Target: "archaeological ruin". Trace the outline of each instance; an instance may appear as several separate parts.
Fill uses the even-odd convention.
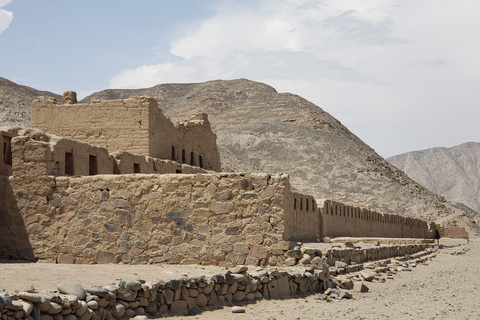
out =
[[[251,173],[221,173],[220,158],[216,141],[206,114],[193,115],[188,121],[174,124],[164,116],[153,98],[133,97],[124,100],[96,101],[90,104],[77,104],[75,92],[65,92],[62,105],[49,97],[40,97],[32,102],[32,128],[2,128],[1,135],[3,150],[0,161],[1,185],[0,232],[5,235],[0,246],[0,255],[4,257],[67,263],[151,263],[210,264],[232,266],[241,264],[278,266],[296,264],[301,257],[291,258],[296,242],[316,242],[328,237],[369,237],[432,238],[432,223],[418,219],[379,213],[364,207],[348,205],[329,200],[321,200],[293,191],[287,175]]]
[[[183,312],[204,307],[254,301],[265,298],[273,299],[324,291],[335,286],[364,292],[366,287],[341,276],[335,279],[330,276],[363,270],[364,262],[377,261],[369,267],[397,270],[390,258],[409,257],[415,263],[421,263],[435,254],[428,241],[433,237],[434,223],[423,220],[376,212],[363,205],[344,204],[299,193],[291,185],[287,174],[221,172],[220,155],[206,114],[192,115],[188,121],[172,123],[162,112],[154,99],[143,97],[78,104],[74,91],[64,93],[62,105],[50,97],[40,97],[32,102],[32,128],[0,127],[0,207],[0,259],[14,259],[65,264],[187,264],[225,266],[233,269],[215,275],[150,282],[123,278],[115,285],[84,288],[78,283],[57,284],[57,293],[39,293],[33,290],[0,295],[0,317],[4,320],[98,320],[160,317],[169,312]],[[348,247],[333,246],[323,250],[308,247],[308,243],[317,243],[343,237],[368,237],[377,242],[379,238],[403,238],[402,243],[361,247],[352,244]],[[256,267],[273,267],[260,270]]]

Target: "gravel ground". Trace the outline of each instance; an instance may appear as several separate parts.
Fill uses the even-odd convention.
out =
[[[233,314],[230,306],[212,310],[205,310],[201,313],[189,316],[170,316],[174,319],[223,319],[227,317],[232,320],[239,319],[317,319],[330,318],[353,319],[480,319],[480,299],[475,295],[480,285],[480,266],[479,262],[480,252],[480,238],[475,238],[467,244],[440,249],[438,255],[426,264],[421,264],[412,270],[399,273],[385,283],[366,283],[370,289],[369,293],[355,294],[352,300],[337,300],[330,302],[316,300],[314,295],[281,300],[264,300],[245,305],[246,313],[240,314]],[[186,274],[193,276],[223,272],[226,268],[190,266],[155,266],[99,265],[65,265],[38,263],[34,264],[16,263],[1,263],[0,267],[2,271],[0,277],[0,291],[26,290],[34,285],[37,290],[55,290],[56,283],[61,282],[77,281],[86,286],[97,284],[110,284],[122,277],[134,277],[151,281],[159,279],[168,280]],[[442,238],[441,243],[449,245],[455,243]]]

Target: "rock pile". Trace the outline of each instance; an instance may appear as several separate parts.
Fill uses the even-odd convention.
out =
[[[148,283],[142,280],[130,279],[121,279],[118,285],[114,285],[85,288],[78,283],[57,284],[57,293],[20,292],[0,296],[0,319],[5,320],[23,319],[28,320],[102,320],[125,319],[134,318],[138,320],[143,320],[152,317],[158,317],[166,313],[179,313],[201,307],[248,302],[265,298],[277,298],[288,297],[295,294],[320,292],[326,289],[329,282],[327,269],[319,271],[312,268],[302,269],[298,268],[283,270],[256,270],[249,272],[247,266],[238,266],[224,274],[218,274],[208,278],[206,276]]]

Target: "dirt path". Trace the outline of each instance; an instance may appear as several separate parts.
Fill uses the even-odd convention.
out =
[[[426,265],[419,265],[410,272],[405,271],[397,274],[393,280],[389,280],[385,283],[367,283],[370,289],[370,293],[354,294],[354,299],[329,302],[315,300],[315,295],[301,298],[281,300],[265,300],[243,306],[247,309],[245,314],[232,314],[230,307],[203,312],[192,316],[175,316],[171,319],[223,319],[227,317],[231,320],[240,319],[278,319],[442,319],[480,319],[480,300],[476,294],[480,285],[480,238],[475,238],[468,244],[457,247],[441,249],[436,257]],[[6,290],[11,292],[28,289],[33,284],[37,290],[55,290],[56,283],[61,282],[77,281],[86,286],[97,284],[110,284],[122,277],[134,277],[152,281],[158,279],[168,280],[184,275],[194,276],[225,271],[226,268],[189,266],[157,266],[91,265],[17,264],[0,264],[0,291]],[[458,255],[451,255],[456,252],[465,253]]]
[[[441,249],[438,255],[426,265],[419,265],[410,272],[405,271],[397,274],[393,280],[389,280],[385,283],[368,283],[371,292],[363,294],[354,294],[354,299],[329,302],[315,300],[315,296],[284,300],[266,300],[245,306],[246,314],[232,314],[231,308],[227,307],[214,311],[209,311],[193,316],[186,317],[178,316],[173,319],[227,319],[231,320],[247,318],[251,320],[260,319],[278,320],[285,319],[393,319],[480,319],[480,300],[477,294],[480,283],[480,239],[476,238],[466,245],[449,249]],[[461,252],[466,249],[465,254],[451,256],[450,252]]]

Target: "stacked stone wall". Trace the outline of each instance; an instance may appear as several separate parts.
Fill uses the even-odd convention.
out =
[[[21,207],[26,204],[23,201],[17,202],[13,191],[9,182],[9,176],[0,176],[0,258],[5,259],[19,259],[32,260],[35,258],[32,249],[24,220],[21,211]],[[17,191],[19,195],[27,190],[22,189]]]
[[[228,265],[246,264],[257,265],[280,265],[288,258],[287,251],[292,248],[292,243],[283,239],[284,221],[285,190],[288,185],[288,176],[280,175],[247,174],[167,175],[103,175],[79,177],[47,177],[37,180],[12,176],[9,180],[20,208],[35,256],[41,260],[65,263],[186,263]]]
[[[120,151],[163,159],[167,159],[204,168],[208,170],[221,171],[220,158],[216,143],[216,136],[212,131],[206,114],[193,115],[189,121],[173,124],[168,118],[164,116],[155,99],[143,97],[133,97],[121,100],[94,101],[90,104],[78,104],[74,103],[57,104],[56,99],[51,97],[40,97],[32,102],[31,126],[46,132],[73,139],[77,139],[93,145],[105,147],[111,152]]]
[[[329,200],[319,201],[322,214],[324,221],[324,232],[326,237],[375,237],[398,238],[433,238],[433,233],[429,231],[434,229],[434,224],[420,219],[379,213],[366,208],[349,205]]]
[[[348,264],[353,264],[351,263],[360,264],[366,262],[405,256],[414,254],[429,248],[430,244],[399,244],[395,245],[379,246],[358,249],[350,248],[334,248],[322,251],[322,256],[326,258],[327,262],[330,266],[334,266],[336,261],[342,261]]]
[[[84,288],[80,283],[61,283],[57,285],[59,293],[43,293],[21,292],[10,295],[0,295],[0,314],[9,319],[62,319],[77,320],[94,319],[98,320],[113,319],[121,319],[156,318],[164,316],[168,313],[183,313],[189,310],[208,307],[215,307],[240,303],[251,303],[264,298],[272,299],[287,298],[299,294],[303,295],[323,291],[329,286],[328,270],[303,269],[247,271],[247,266],[240,266],[231,271],[221,274],[191,278],[187,277],[165,281],[148,282],[125,278],[120,279],[117,285],[98,286]],[[158,276],[163,277],[163,273]]]

